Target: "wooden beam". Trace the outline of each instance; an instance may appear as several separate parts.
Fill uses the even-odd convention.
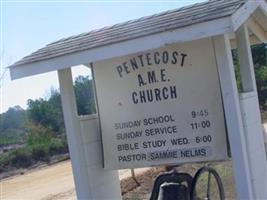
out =
[[[246,141],[247,145],[248,153],[249,166],[251,174],[251,180],[253,187],[254,199],[267,199],[267,165],[265,151],[263,134],[257,91],[255,78],[254,67],[252,59],[251,47],[250,47],[248,30],[246,24],[243,24],[237,31],[236,35],[237,37],[238,54],[240,66],[241,77],[243,89],[246,94],[250,94],[250,96],[245,95],[242,93],[240,100],[244,128]]]
[[[254,35],[250,35],[250,43],[251,45],[262,44],[262,42],[257,38],[259,37],[257,37],[253,34]],[[237,47],[237,43],[236,38],[234,38],[230,37],[231,48],[234,49],[238,48]]]
[[[216,58],[219,75],[221,86],[221,90],[222,94],[227,126],[229,141],[231,150],[234,174],[235,180],[238,199],[253,199],[252,187],[249,168],[247,153],[246,141],[244,136],[244,132],[242,119],[237,88],[233,64],[229,39],[226,34],[213,37],[213,40]]]
[[[253,63],[251,50],[250,45],[248,30],[246,24],[244,24],[237,30],[236,35],[237,47],[238,51],[238,55],[240,67],[241,79],[244,93],[245,92],[255,92],[257,91],[255,78],[254,73],[254,67]]]
[[[67,137],[70,154],[75,185],[77,197],[79,199],[92,199],[89,188],[88,176],[83,151],[81,134],[80,125],[78,118],[76,101],[73,86],[72,76],[70,67],[66,69],[58,71],[58,76],[60,87],[60,91],[63,110],[64,121],[66,130]]]
[[[267,40],[267,38],[266,38],[264,29],[252,18],[249,18],[247,22],[247,25],[249,29],[253,32],[262,43],[265,43]]]
[[[231,19],[232,23],[233,31],[234,32],[249,18],[251,14],[255,12],[256,9],[260,6],[261,2],[260,1],[252,0],[248,0],[246,4],[239,9],[232,15]]]
[[[78,200],[97,199],[121,199],[120,183],[117,170],[104,170],[102,163],[102,146],[100,134],[100,126],[97,114],[89,116],[78,117],[77,108],[73,85],[71,70],[70,68],[62,70],[58,70],[58,75],[60,86],[61,99],[63,108],[64,121],[66,130],[72,165],[75,183],[77,197]]]

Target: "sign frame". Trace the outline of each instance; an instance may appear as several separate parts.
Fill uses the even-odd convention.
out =
[[[99,117],[100,125],[100,129],[102,145],[103,163],[103,167],[106,169],[119,169],[128,168],[139,167],[154,166],[158,165],[177,164],[186,163],[205,162],[220,161],[229,159],[229,145],[228,136],[225,118],[223,99],[222,98],[221,85],[219,77],[215,54],[214,49],[210,48],[212,53],[211,58],[213,59],[214,65],[211,67],[215,68],[217,76],[216,76],[218,83],[217,81],[218,87],[218,92],[221,104],[220,105],[222,113],[222,123],[224,127],[224,156],[219,159],[209,160],[198,160],[177,162],[177,161],[161,163],[155,163],[143,165],[132,165],[116,167],[112,167],[108,166],[105,164],[105,160],[107,156],[105,156],[105,145],[103,141],[103,137],[102,120],[102,114],[98,111],[102,108],[99,108],[99,101],[97,85],[98,87],[100,83],[96,83],[97,77],[96,79],[95,69],[100,66],[97,66],[91,62],[91,66],[92,72],[93,77],[95,90],[96,94],[95,94],[97,109]],[[106,60],[98,61],[98,63],[105,62],[116,59],[120,59],[134,55],[143,53],[150,52],[166,48],[177,45],[178,46],[182,44],[178,43],[175,44],[167,45],[167,46],[159,48],[133,54],[124,56],[125,57],[114,58]],[[194,45],[199,41],[208,41],[212,48],[212,41],[210,38],[202,39],[195,41],[187,42],[181,45],[185,45],[189,43]]]

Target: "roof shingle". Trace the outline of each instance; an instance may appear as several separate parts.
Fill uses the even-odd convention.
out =
[[[184,7],[178,9],[172,10],[133,20],[96,30],[59,40],[48,45],[25,57],[11,66],[17,66],[48,59],[69,54],[94,48],[137,38],[149,35],[181,28],[195,24],[230,16],[242,6],[248,0],[211,0],[206,2]]]

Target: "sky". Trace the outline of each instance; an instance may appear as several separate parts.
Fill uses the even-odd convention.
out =
[[[59,86],[56,72],[51,72],[11,81],[7,67],[27,55],[46,45],[59,39],[122,22],[157,13],[168,10],[173,9],[199,2],[203,2],[204,0],[126,0],[79,0],[75,1],[71,0],[0,0],[0,21],[1,25],[0,34],[0,57],[0,113],[4,112],[10,107],[18,105],[25,109],[27,108],[27,99],[48,98],[51,88],[57,89]],[[74,79],[78,75],[90,75],[89,69],[85,67],[80,66],[73,68]]]

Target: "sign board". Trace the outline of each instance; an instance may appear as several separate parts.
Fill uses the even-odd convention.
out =
[[[104,162],[104,168],[111,169],[129,168],[169,164],[175,164],[191,162],[223,160],[227,158],[227,146],[223,107],[221,98],[220,87],[214,52],[211,39],[205,39],[187,43],[170,45],[157,49],[112,59],[97,62],[93,64],[93,71],[95,80],[102,135]]]

